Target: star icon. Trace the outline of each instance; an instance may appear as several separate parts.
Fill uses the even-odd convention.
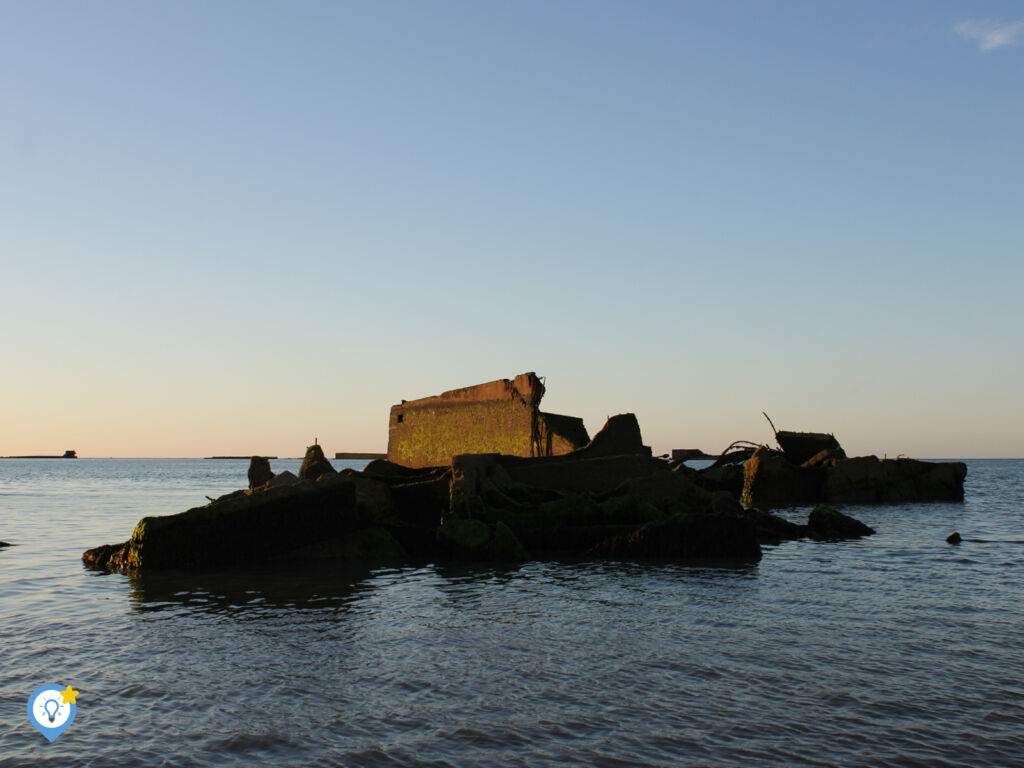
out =
[[[69,684],[65,690],[59,692],[65,704],[69,703],[73,704],[76,703],[76,697],[80,692],[74,689]]]

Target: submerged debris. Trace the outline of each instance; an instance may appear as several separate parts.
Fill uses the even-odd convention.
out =
[[[808,518],[808,528],[812,537],[817,539],[830,540],[857,538],[874,534],[875,530],[861,522],[834,509],[819,505],[813,509]]]
[[[740,472],[735,466],[716,463],[702,472],[716,487],[734,492],[747,506],[774,507],[828,503],[835,504],[864,504],[933,501],[962,501],[967,468],[963,462],[928,462],[904,458],[879,460],[877,456],[848,457],[832,434],[820,433],[778,433],[778,435],[800,435],[794,444],[786,438],[779,443],[790,447],[780,451],[761,445],[748,456]],[[809,451],[826,445],[808,458]]]

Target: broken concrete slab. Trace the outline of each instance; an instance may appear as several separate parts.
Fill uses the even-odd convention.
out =
[[[83,560],[88,566],[105,569],[217,566],[264,562],[279,553],[335,537],[359,526],[354,484],[344,483],[323,487],[309,482],[300,482],[293,485],[259,491],[230,494],[203,506],[174,515],[141,518],[128,542],[120,545],[109,545],[85,552]]]
[[[253,456],[250,460],[250,465],[248,471],[249,488],[252,489],[263,485],[268,482],[274,477],[274,473],[271,469],[269,458],[258,456]]]
[[[604,426],[587,445],[576,452],[577,455],[592,458],[602,456],[614,456],[632,454],[651,456],[651,448],[643,445],[640,428],[634,413],[625,413],[608,418]]]
[[[797,465],[802,464],[823,451],[837,451],[842,452],[842,448],[834,435],[830,433],[798,432],[782,430],[775,433],[776,440],[788,460]]]
[[[744,465],[744,482],[741,502],[748,507],[774,507],[807,504],[813,504],[821,499],[822,476],[817,470],[803,468],[787,459],[784,455],[761,446]]]
[[[678,516],[662,521],[649,522],[632,532],[605,540],[591,550],[592,554],[615,558],[734,559],[753,562],[761,559],[762,554],[752,523],[740,517],[727,515],[706,514]]]
[[[963,484],[968,470],[964,462],[930,462],[904,458],[879,460],[877,456],[865,456],[843,460],[824,470],[822,501],[832,503],[894,503],[928,501],[962,501],[964,497]]]
[[[315,444],[306,448],[305,455],[298,474],[299,480],[315,480],[325,474],[332,474],[336,472],[335,468],[325,456],[321,446]]]

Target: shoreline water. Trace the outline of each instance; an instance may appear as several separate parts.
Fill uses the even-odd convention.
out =
[[[127,459],[0,464],[0,538],[19,545],[0,552],[0,626],[4,627],[7,677],[1,682],[0,768],[54,761],[205,766],[273,763],[383,765],[438,763],[788,765],[853,764],[1006,766],[1024,750],[1024,689],[1008,671],[1024,666],[1018,598],[1024,589],[1021,543],[1024,523],[1024,462],[970,460],[965,502],[846,508],[879,531],[869,539],[843,543],[792,542],[770,547],[757,565],[727,568],[665,563],[537,562],[518,567],[420,565],[367,571],[265,568],[122,575],[89,574],[78,561],[85,544],[117,540],[143,515],[177,513],[244,484],[244,463]],[[43,682],[67,682],[82,692],[75,725],[50,746],[23,716],[25,697]],[[965,535],[959,548],[943,542],[952,529]]]

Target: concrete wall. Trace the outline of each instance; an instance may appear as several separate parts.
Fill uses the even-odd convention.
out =
[[[540,417],[538,406],[544,392],[544,385],[534,373],[525,373],[512,380],[504,379],[446,392],[440,395],[401,403],[392,407],[389,422],[388,460],[409,467],[441,466],[449,464],[454,456],[467,453],[496,453],[525,457],[566,453],[577,447],[568,439],[552,430]]]
[[[539,443],[541,447],[537,455],[550,456],[564,455],[587,445],[591,441],[581,418],[539,412]]]
[[[531,456],[532,414],[528,406],[511,402],[493,402],[439,404],[424,408],[412,408],[397,406],[392,408],[389,431],[388,460],[409,467],[439,466],[449,464],[454,456],[463,453],[500,453],[518,456]]]

